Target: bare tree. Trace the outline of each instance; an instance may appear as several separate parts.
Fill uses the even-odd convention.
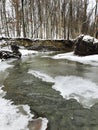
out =
[[[92,9],[88,14],[87,11],[89,3],[89,0],[9,0],[11,4],[10,13],[6,11],[6,0],[1,0],[0,3],[0,30],[1,35],[4,34],[7,36],[14,36],[19,37],[21,36],[26,37],[46,39],[66,39],[73,38],[80,34],[81,33],[94,35],[92,34],[95,34],[90,32],[95,32],[97,28],[96,27],[96,21],[98,1],[96,0],[96,7]],[[92,23],[90,22],[93,15],[94,9],[95,11],[95,21],[92,21]]]
[[[2,0],[1,3],[2,1],[2,16],[1,14],[2,19],[2,23],[4,27],[6,37],[7,36],[9,36],[9,32],[8,27],[6,14],[6,0]]]

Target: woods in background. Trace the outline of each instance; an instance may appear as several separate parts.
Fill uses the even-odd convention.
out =
[[[95,21],[96,21],[97,12],[98,0],[96,0],[96,2],[95,7],[89,9],[89,0],[0,0],[0,35],[4,36],[13,37],[27,37],[35,39],[35,38],[48,39],[66,39],[73,38],[82,33],[85,34],[89,34],[93,36],[95,36],[97,24]]]

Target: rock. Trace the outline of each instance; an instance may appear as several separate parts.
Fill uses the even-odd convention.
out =
[[[13,52],[14,56],[16,56],[20,58],[21,57],[21,53],[19,51],[19,46],[15,44],[13,44],[11,45],[11,49]]]
[[[92,37],[88,35],[80,35],[80,36],[76,38],[75,43],[74,54],[81,56],[85,56],[89,55],[98,54],[98,40],[93,37]]]
[[[21,53],[19,52],[15,53],[8,51],[0,51],[0,59],[4,59],[15,58],[20,58],[21,57]]]
[[[72,40],[66,40],[65,45],[65,47],[73,48],[74,44],[74,41]]]
[[[16,45],[11,45],[12,52],[10,51],[0,51],[0,59],[4,59],[13,58],[21,58],[21,53],[19,51],[19,47]]]
[[[36,119],[30,122],[28,127],[29,127],[30,130],[41,130],[42,124],[42,119],[38,118],[40,119]]]
[[[19,46],[15,44],[13,44],[11,45],[11,49],[13,52],[17,52],[19,50]]]

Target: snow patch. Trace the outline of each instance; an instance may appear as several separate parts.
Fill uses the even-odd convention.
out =
[[[87,42],[93,42],[93,44],[98,43],[98,39],[95,38],[88,35],[84,35],[83,40]]]
[[[37,54],[39,52],[36,51],[24,49],[19,49],[20,53],[21,51],[22,56],[30,55],[33,54]]]

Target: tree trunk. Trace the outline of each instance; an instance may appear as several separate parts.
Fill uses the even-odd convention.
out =
[[[22,12],[22,23],[23,33],[23,37],[26,37],[25,24],[24,16],[25,18],[24,13],[24,0],[21,0]]]

